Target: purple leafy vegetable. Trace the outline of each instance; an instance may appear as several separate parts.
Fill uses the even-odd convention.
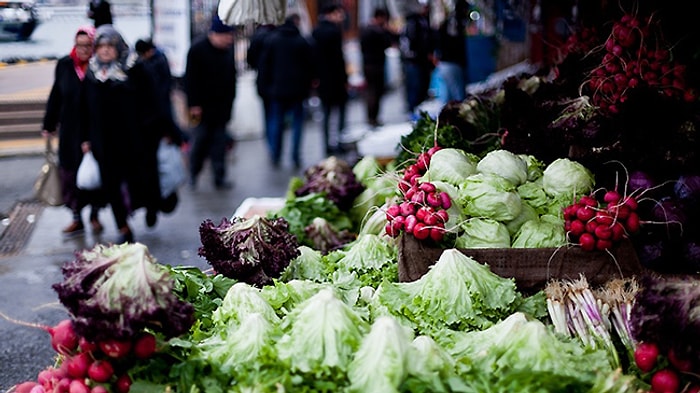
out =
[[[199,249],[199,255],[205,258],[215,271],[227,277],[239,280],[259,287],[272,283],[273,278],[278,278],[282,272],[289,264],[291,260],[300,255],[297,237],[289,232],[289,224],[285,218],[267,218],[257,215],[249,219],[234,217],[231,221],[224,217],[218,227],[210,220],[206,220],[200,225],[199,232],[202,245]]]
[[[337,205],[340,210],[348,212],[353,205],[355,199],[365,188],[356,178],[351,166],[347,162],[332,156],[307,169],[304,174],[304,184],[295,190],[295,196],[302,196],[314,193],[325,194],[326,197]]]

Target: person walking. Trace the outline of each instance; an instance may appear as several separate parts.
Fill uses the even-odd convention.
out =
[[[246,55],[246,60],[250,68],[256,71],[256,85],[257,93],[262,102],[263,108],[263,118],[264,132],[266,140],[269,140],[270,106],[270,100],[265,94],[267,87],[262,85],[264,81],[260,78],[259,65],[261,54],[265,46],[265,42],[269,38],[270,34],[276,27],[274,24],[260,24],[255,30],[250,39],[250,43]]]
[[[406,95],[407,110],[412,117],[416,115],[415,110],[428,96],[432,71],[434,67],[434,32],[430,26],[428,14],[430,5],[427,0],[418,0],[417,4],[411,5],[410,12],[406,17],[406,24],[400,38],[399,45],[403,67]]]
[[[236,80],[237,74],[233,47],[234,39],[234,27],[224,24],[215,13],[208,34],[195,41],[188,50],[184,81],[184,85],[192,128],[190,138],[191,142],[189,159],[190,171],[190,186],[196,188],[197,179],[207,158],[210,162],[213,174],[214,185],[217,190],[224,190],[232,188],[232,184],[226,178],[225,157],[229,138],[227,134],[226,127],[231,118],[233,105],[236,93]]]
[[[390,18],[387,10],[383,8],[377,8],[374,12],[371,21],[360,31],[360,42],[362,57],[363,72],[365,80],[365,95],[367,122],[373,129],[382,125],[379,119],[381,99],[385,92],[386,86],[385,78],[386,72],[386,50],[398,41],[398,36],[386,27]]]
[[[346,124],[345,114],[348,97],[347,87],[348,83],[348,77],[343,50],[343,39],[342,24],[345,19],[345,13],[342,7],[336,4],[331,4],[322,8],[320,20],[312,32],[315,58],[318,74],[318,85],[317,90],[321,102],[323,114],[322,121],[322,129],[326,156],[342,152],[341,143],[341,136]],[[334,111],[337,115],[337,126],[331,133],[330,122],[331,116]]]
[[[441,24],[438,30],[438,43],[436,52],[438,61],[437,70],[443,85],[443,92],[442,99],[444,105],[451,101],[463,101],[466,96],[467,70],[467,62],[466,31],[469,6],[466,0],[457,0],[454,9]]]
[[[128,217],[135,209],[146,205],[144,195],[151,195],[158,192],[158,182],[145,182],[138,181],[148,174],[157,173],[157,168],[147,166],[148,162],[154,162],[146,154],[143,131],[147,122],[142,116],[152,110],[154,106],[144,107],[146,89],[139,89],[138,78],[134,73],[138,70],[129,68],[131,61],[128,46],[119,32],[110,25],[104,25],[97,29],[95,39],[95,55],[91,58],[87,69],[85,91],[85,112],[87,127],[83,128],[82,149],[84,153],[91,151],[99,165],[102,184],[106,199],[110,205],[119,234],[118,243],[134,242],[133,232],[128,224]]]
[[[93,20],[95,28],[99,27],[106,24],[109,25],[113,24],[113,18],[111,8],[111,4],[106,0],[91,0],[89,4],[88,13],[88,17]]]
[[[57,61],[54,75],[54,81],[47,101],[45,113],[43,120],[43,135],[47,138],[58,134],[58,154],[63,200],[72,213],[72,222],[61,231],[66,236],[71,236],[83,233],[85,227],[81,215],[82,209],[90,204],[91,208],[89,219],[93,233],[98,234],[103,231],[103,227],[99,220],[99,208],[105,205],[100,199],[100,190],[90,191],[77,189],[76,180],[77,171],[82,158],[81,143],[82,134],[81,127],[81,101],[84,97],[84,84],[88,63],[93,53],[95,30],[94,26],[83,26],[78,29],[74,39],[74,45],[69,55],[63,57]]]
[[[270,99],[270,133],[268,142],[271,164],[276,168],[280,165],[283,143],[286,115],[291,115],[292,140],[291,153],[293,165],[297,168],[301,167],[301,146],[304,118],[303,102],[309,96],[314,75],[313,49],[310,43],[301,34],[299,28],[300,18],[298,14],[291,14],[286,18],[284,23],[275,29],[271,34],[261,54],[258,73],[265,90],[264,94]]]

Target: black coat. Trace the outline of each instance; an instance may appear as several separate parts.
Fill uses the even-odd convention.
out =
[[[311,45],[300,33],[299,29],[293,23],[285,23],[271,33],[261,54],[258,71],[258,78],[261,78],[259,83],[264,89],[264,96],[271,99],[285,101],[297,101],[306,99],[309,95],[314,74],[313,54]]]
[[[189,107],[197,106],[202,107],[202,123],[219,126],[224,125],[231,119],[232,110],[236,92],[236,79],[237,75],[235,63],[234,49],[222,50],[213,46],[207,37],[203,37],[192,44],[188,52],[184,81],[184,86]]]
[[[58,154],[60,166],[71,171],[77,171],[79,165],[82,158],[82,152],[80,147],[81,141],[82,112],[81,102],[84,92],[84,81],[80,80],[74,69],[74,64],[71,56],[66,56],[58,60],[56,65],[53,85],[48,98],[43,124],[43,129],[52,132],[59,130],[59,141]]]
[[[255,31],[250,40],[250,43],[246,55],[246,60],[249,66],[254,70],[258,70],[259,63],[267,40],[270,36],[272,31],[274,31],[275,27],[274,25],[266,24],[258,27]],[[263,80],[257,76],[256,81],[257,94],[264,98],[266,87],[261,84]]]
[[[312,33],[314,48],[315,59],[317,67],[319,85],[318,90],[319,97],[326,103],[333,104],[341,104],[347,102],[347,86],[348,78],[343,50],[343,40],[342,31],[339,25],[327,20],[321,20]]]
[[[157,161],[157,149],[161,134],[154,126],[158,113],[154,90],[150,78],[141,64],[128,70],[128,79],[123,81],[114,80],[98,81],[89,69],[86,77],[84,105],[86,109],[84,113],[88,132],[82,137],[91,143],[92,151],[100,166],[104,190],[118,189],[121,182],[127,182],[132,210],[142,207],[158,206],[160,202],[160,192]]]
[[[90,2],[88,14],[89,18],[94,20],[94,26],[98,27],[105,24],[113,24],[112,12],[111,11],[111,6],[109,2],[105,0],[102,0],[97,2],[93,1]]]

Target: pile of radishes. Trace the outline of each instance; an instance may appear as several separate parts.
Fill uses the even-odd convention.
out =
[[[575,203],[564,208],[565,229],[569,241],[580,246],[583,250],[590,251],[597,250],[601,251],[608,250],[624,238],[638,232],[640,228],[640,219],[636,210],[638,205],[634,196],[624,196],[616,190],[605,191],[601,204],[592,194],[583,196]]]
[[[648,87],[670,98],[679,98],[689,102],[695,101],[696,93],[685,84],[686,67],[673,61],[669,45],[663,41],[659,22],[652,16],[643,18],[630,14],[626,14],[613,24],[611,33],[603,45],[604,54],[600,66],[592,70],[586,86],[594,104],[607,113],[618,113],[620,104],[625,102],[629,89],[640,87]]]
[[[684,381],[684,374],[691,372],[691,362],[685,359],[681,359],[671,350],[664,356],[656,344],[651,342],[643,342],[638,344],[634,352],[634,362],[642,374],[642,378],[651,385],[650,393],[696,393],[700,392],[700,384],[689,382]]]
[[[132,339],[128,340],[119,340],[113,339],[97,342],[92,342],[76,334],[71,319],[65,319],[55,326],[43,328],[51,335],[51,345],[59,355],[60,367],[50,367],[39,372],[36,381],[23,382],[15,387],[14,392],[19,393],[105,393],[110,392],[125,393],[129,391],[132,381],[128,373],[129,369],[134,365],[136,361],[150,358],[156,352],[156,337],[152,334],[144,331]]]
[[[437,189],[433,183],[425,181],[420,181],[421,176],[426,172],[432,156],[441,147],[435,146],[427,151],[419,154],[415,163],[408,166],[404,171],[398,186],[403,200],[388,207],[386,211],[386,217],[388,221],[385,227],[386,233],[393,237],[397,237],[404,232],[412,235],[419,240],[430,239],[435,242],[440,242],[446,233],[445,225],[449,217],[447,210],[451,207],[452,201],[448,194]]]

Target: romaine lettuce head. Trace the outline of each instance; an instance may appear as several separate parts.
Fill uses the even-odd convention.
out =
[[[485,218],[470,218],[461,224],[461,233],[456,239],[455,247],[460,248],[511,248],[511,237],[505,224],[496,220]]]
[[[591,192],[595,184],[594,177],[591,171],[578,162],[565,158],[560,158],[555,160],[546,167],[543,173],[542,184],[546,193],[554,197],[559,199],[563,198],[571,203],[580,196]]]
[[[515,248],[555,248],[560,246],[566,244],[566,235],[564,230],[563,223],[556,223],[552,221],[543,220],[538,218],[525,222],[521,227],[514,237],[512,247]]]
[[[518,155],[506,150],[498,149],[500,150],[493,150],[486,154],[478,163],[476,169],[478,173],[496,175],[506,179],[515,186],[525,183],[528,179],[528,164]]]
[[[459,194],[458,201],[465,215],[471,217],[479,217],[490,218],[499,221],[509,221],[515,218],[519,215],[522,208],[522,202],[512,183],[502,177],[490,174],[476,174],[471,176],[459,185]]]
[[[357,180],[358,181],[366,186],[368,186],[369,181],[381,173],[381,167],[377,159],[373,156],[368,155],[361,158],[358,162],[353,165],[352,170]]]
[[[466,153],[464,150],[453,148],[443,148],[434,153],[431,157],[428,169],[420,180],[429,182],[442,181],[449,183],[453,185],[457,185],[464,181],[469,176],[476,173],[476,165],[478,161],[478,157],[470,153]]]
[[[357,237],[358,238],[340,251],[342,256],[338,262],[341,268],[344,268],[350,271],[357,271],[378,270],[391,263],[396,263],[397,252],[398,252],[396,245],[388,242],[383,238],[377,235],[369,234],[365,234]]]
[[[260,296],[269,303],[272,308],[276,311],[277,315],[282,315],[286,314],[293,309],[299,304],[310,298],[323,289],[330,287],[330,284],[306,280],[294,279],[286,282],[276,281],[275,285],[263,287],[260,291]]]
[[[332,289],[328,288],[322,290],[293,309],[282,321],[281,327],[284,334],[279,340],[276,345],[280,359],[288,365],[294,371],[327,375],[335,373],[340,374],[347,368],[367,329],[367,323],[350,307],[338,298]]]
[[[457,361],[464,360],[471,364],[470,377],[476,380],[486,377],[488,385],[502,387],[527,381],[527,386],[538,388],[527,391],[571,391],[570,387],[579,387],[578,391],[586,392],[596,382],[597,374],[613,372],[604,349],[597,350],[585,349],[576,341],[562,341],[541,322],[535,319],[530,319],[522,313],[516,312],[500,322],[485,330],[468,332],[457,332],[445,337],[444,347]]]
[[[408,375],[403,385],[404,391],[415,392],[430,392],[430,393],[463,391],[452,385],[465,386],[458,378],[455,372],[455,361],[450,355],[429,336],[422,335],[415,338],[411,344],[408,367]]]
[[[401,385],[408,373],[408,363],[413,360],[409,357],[413,332],[400,324],[392,317],[384,316],[375,320],[370,331],[363,339],[361,345],[348,367],[348,377],[350,384],[348,391],[361,393],[372,392],[381,392],[385,393],[398,392]]]
[[[233,285],[228,291],[223,300],[221,305],[212,313],[212,319],[216,325],[222,326],[230,324],[240,324],[243,319],[249,314],[256,313],[260,314],[272,324],[279,324],[279,318],[270,304],[261,295],[261,290],[244,282],[240,282]]]

